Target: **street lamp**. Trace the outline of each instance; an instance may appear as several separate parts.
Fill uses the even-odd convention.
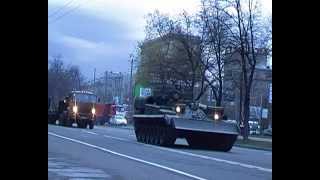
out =
[[[133,54],[131,54],[129,55],[131,62],[130,77],[130,81],[129,94],[130,92],[129,97],[130,112],[132,116],[133,114],[133,98],[132,83],[132,78],[133,62],[134,58]]]

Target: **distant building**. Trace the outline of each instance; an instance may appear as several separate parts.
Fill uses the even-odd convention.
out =
[[[95,91],[98,96],[101,100],[101,102],[108,103],[117,103],[121,104],[128,103],[130,80],[130,76],[128,73],[114,72],[110,71],[106,71],[103,76],[96,79],[95,86]],[[92,85],[93,87],[93,83],[91,83]]]
[[[255,119],[260,119],[262,115],[263,124],[263,128],[267,128],[268,126],[272,126],[272,102],[269,101],[270,97],[270,91],[272,84],[272,69],[268,65],[267,58],[267,54],[262,50],[257,50],[257,62],[254,74],[251,92],[250,107],[250,118]],[[223,101],[225,108],[225,112],[229,118],[234,119],[239,119],[239,102],[240,92],[239,88],[241,75],[240,74],[241,70],[240,63],[240,55],[238,52],[234,51],[230,57],[231,58],[226,59],[224,67],[224,93]],[[262,107],[262,111],[259,109]]]

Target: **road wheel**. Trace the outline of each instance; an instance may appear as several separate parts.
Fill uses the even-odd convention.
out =
[[[154,139],[155,137],[155,145],[159,145],[160,143],[160,138],[159,127],[157,127],[153,130],[155,130]]]
[[[136,129],[135,132],[136,138],[138,142],[142,142],[141,133],[142,135],[141,131],[140,127]]]
[[[143,143],[146,143],[146,129],[147,128],[143,127],[141,133],[141,139]]]
[[[145,127],[145,143],[148,144],[149,144],[149,127]]]
[[[152,127],[150,127],[150,133],[149,131],[150,135],[149,134],[150,138],[150,144],[153,144],[151,145],[155,144],[155,139],[154,132],[154,128]]]
[[[163,146],[165,143],[165,132],[163,127],[160,127],[159,130],[159,145]]]
[[[147,133],[148,131],[147,136],[147,142],[148,144],[152,144],[152,131],[151,127],[146,128],[148,129]]]

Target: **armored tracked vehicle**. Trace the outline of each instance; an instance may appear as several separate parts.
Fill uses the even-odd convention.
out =
[[[239,133],[239,126],[235,123],[224,120],[223,115],[223,107],[211,107],[204,105],[181,100],[176,93],[170,98],[166,98],[163,96],[150,96],[146,98],[137,97],[135,100],[135,110],[133,118],[135,132],[137,141],[149,144],[164,146],[172,146],[175,142],[177,138],[185,138],[191,147],[196,148],[215,150],[222,151],[229,151],[233,146]]]

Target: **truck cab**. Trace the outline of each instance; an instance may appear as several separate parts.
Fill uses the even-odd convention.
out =
[[[85,128],[89,125],[89,129],[93,129],[96,118],[96,105],[98,100],[97,96],[93,93],[88,91],[73,91],[69,93],[69,94],[64,100],[59,103],[59,111],[60,115],[59,120],[59,124],[65,126],[72,126],[73,123],[76,123],[79,128]]]

